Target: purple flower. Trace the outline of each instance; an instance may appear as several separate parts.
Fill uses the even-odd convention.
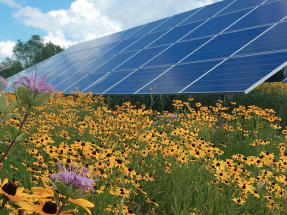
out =
[[[33,70],[29,79],[27,76],[22,76],[19,81],[14,82],[14,84],[20,84],[26,87],[30,88],[30,90],[36,93],[51,92],[55,92],[55,88],[52,84],[48,83],[46,83],[46,80],[51,76],[47,76],[48,74],[49,73],[44,73],[40,75],[40,76],[37,81],[37,69],[34,76]]]
[[[64,182],[66,184],[72,184],[77,188],[84,189],[88,190],[89,188],[93,190],[93,184],[95,180],[90,179],[87,175],[88,175],[93,172],[92,171],[87,169],[88,168],[82,168],[80,172],[77,174],[80,165],[79,163],[77,167],[75,167],[75,164],[70,165],[69,169],[67,170],[64,163],[57,163],[57,166],[60,168],[61,172],[53,175],[50,177],[53,179],[57,179]]]
[[[173,114],[172,117],[173,118],[178,118],[178,115],[177,114]]]
[[[4,78],[0,76],[0,84],[4,84],[5,88],[6,88],[8,83],[7,82]]]

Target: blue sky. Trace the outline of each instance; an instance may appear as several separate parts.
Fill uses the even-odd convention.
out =
[[[12,57],[12,50],[17,40],[27,41],[34,34],[38,34],[47,42],[51,41],[55,44],[66,47],[70,46],[77,43],[93,39],[142,24],[146,23],[182,12],[189,10],[218,1],[219,0],[0,0],[0,18],[1,22],[0,35],[0,61],[7,57]]]

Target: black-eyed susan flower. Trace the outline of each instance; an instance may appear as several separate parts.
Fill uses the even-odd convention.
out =
[[[232,200],[236,203],[240,205],[243,205],[246,201],[242,198],[233,198]]]
[[[8,197],[11,202],[16,202],[18,203],[24,200],[26,200],[32,196],[26,193],[23,193],[24,189],[24,187],[20,187],[18,188],[15,182],[11,181],[12,182],[8,182],[8,179],[4,179],[2,183],[0,178],[0,187],[1,185],[0,191],[0,195],[4,195]]]
[[[39,204],[34,204],[26,202],[23,202],[19,203],[20,208],[24,210],[25,210],[25,212],[29,214],[34,213],[36,213],[42,215],[60,214],[61,215],[71,215],[75,214],[70,212],[77,212],[77,210],[68,210],[66,211],[62,210],[59,214],[59,209],[56,203],[56,202],[49,200],[39,200]]]

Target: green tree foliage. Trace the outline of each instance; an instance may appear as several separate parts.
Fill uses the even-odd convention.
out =
[[[13,49],[13,57],[11,58],[5,58],[5,61],[1,63],[7,66],[11,66],[11,68],[3,71],[0,75],[7,78],[23,70],[32,66],[57,54],[64,50],[65,49],[61,47],[52,43],[53,42],[45,43],[43,38],[40,37],[40,35],[32,35],[32,37],[27,41],[23,41],[19,38]]]
[[[24,69],[20,61],[16,60],[14,60],[11,58],[6,57],[3,63],[2,61],[2,64],[6,66],[11,66],[11,68],[1,71],[0,75],[5,78],[7,78],[15,74],[16,74],[21,71],[24,70]]]

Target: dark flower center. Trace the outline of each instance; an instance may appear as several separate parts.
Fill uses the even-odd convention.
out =
[[[57,212],[57,205],[54,203],[50,201],[49,201],[45,203],[42,209],[42,211],[48,214],[56,214]]]
[[[17,186],[16,186],[15,182],[11,181],[13,182],[6,183],[2,188],[3,191],[10,195],[15,196],[17,190]]]

